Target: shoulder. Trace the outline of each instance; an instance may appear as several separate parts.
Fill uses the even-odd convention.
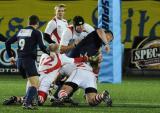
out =
[[[39,37],[42,37],[43,35],[43,33],[39,30],[33,30],[33,35],[35,35]]]
[[[62,19],[63,22],[68,23],[66,19]]]
[[[84,27],[85,31],[89,33],[95,30],[92,26],[86,23],[84,23]]]
[[[70,33],[74,32],[73,31],[73,26],[68,26],[66,30],[65,31],[65,32]]]
[[[84,23],[84,28],[91,28],[89,27],[93,28],[90,24],[86,23]]]
[[[27,37],[31,37],[33,33],[34,29],[29,26],[30,27],[26,27],[22,29],[21,29],[16,33],[18,37],[24,36]]]
[[[56,24],[56,20],[54,19],[53,19],[49,21],[48,24],[49,25],[55,25]]]

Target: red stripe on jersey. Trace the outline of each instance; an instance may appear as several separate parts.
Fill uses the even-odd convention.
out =
[[[62,64],[61,65],[61,61],[58,54],[56,54],[57,58],[57,60],[58,60],[56,65],[53,67],[49,69],[44,70],[41,72],[45,72],[43,73],[47,74],[54,71],[55,70],[59,69],[60,68]]]
[[[78,63],[80,64],[76,64],[77,67],[85,67],[83,63]]]
[[[57,32],[57,28],[53,30],[51,34],[51,38],[53,34],[56,38],[59,45],[61,39]],[[55,16],[53,19],[56,23],[57,26],[57,21]]]
[[[87,56],[84,56],[80,57],[74,58],[74,63],[87,62],[88,61],[88,57]]]
[[[71,31],[73,35],[73,25],[68,26],[68,27]]]
[[[52,33],[56,38],[58,42],[59,45],[61,39],[59,35],[58,36],[57,27]]]

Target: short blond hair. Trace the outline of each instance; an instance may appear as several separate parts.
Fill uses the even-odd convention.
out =
[[[57,8],[64,8],[64,11],[66,9],[66,5],[64,4],[59,4],[55,6],[54,9],[57,10]]]

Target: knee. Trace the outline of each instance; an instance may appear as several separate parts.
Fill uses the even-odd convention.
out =
[[[95,100],[95,96],[92,94],[88,94],[86,95],[86,99],[87,103],[91,106],[95,106],[98,105]]]
[[[92,100],[88,100],[88,104],[91,106],[97,106],[99,104],[95,102],[94,99],[90,99]]]

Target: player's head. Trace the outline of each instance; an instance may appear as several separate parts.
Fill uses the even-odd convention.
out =
[[[36,29],[39,25],[39,17],[35,15],[33,15],[29,17],[29,21],[28,24],[36,27]]]
[[[83,24],[84,26],[84,20],[82,16],[75,16],[73,19],[73,25],[75,29],[76,32],[81,33],[83,31],[84,27]]]
[[[59,4],[57,5],[56,5],[54,9],[55,9],[56,17],[59,19],[63,19],[66,6],[65,4]]]

